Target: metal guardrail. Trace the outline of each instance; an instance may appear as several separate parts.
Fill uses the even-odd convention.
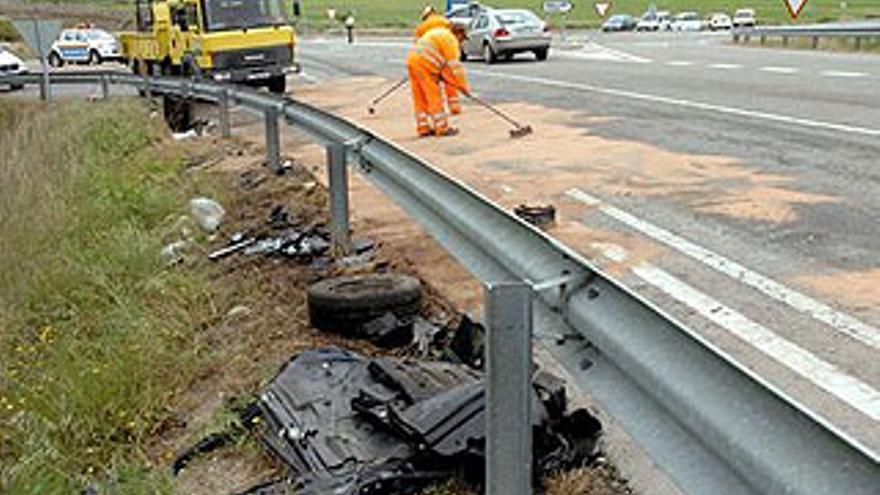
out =
[[[232,102],[266,116],[268,163],[278,154],[278,116],[329,146],[329,157],[338,170],[343,157],[411,216],[476,277],[488,285],[527,284],[534,293],[533,313],[537,327],[558,337],[547,349],[568,371],[573,382],[599,402],[686,494],[876,495],[880,482],[880,457],[737,362],[733,358],[601,272],[580,255],[511,214],[477,192],[381,137],[347,120],[304,103],[243,88],[170,78],[148,78],[118,73],[52,74],[52,84],[96,84],[108,95],[110,84],[131,85],[141,90],[207,100],[219,103],[221,132],[229,134],[228,108]],[[38,84],[38,76],[26,76],[15,79],[26,84]],[[331,182],[331,196],[341,197],[338,186]],[[334,222],[348,221],[346,208],[330,205],[347,217]]]
[[[880,38],[880,23],[872,22],[854,22],[852,23],[839,23],[781,26],[762,26],[751,28],[734,29],[732,33],[734,43],[742,40],[747,43],[753,38],[758,38],[763,45],[768,38],[781,38],[783,46],[787,46],[790,38],[811,38],[813,49],[818,48],[821,38],[853,38],[856,50],[861,48],[864,39]]]

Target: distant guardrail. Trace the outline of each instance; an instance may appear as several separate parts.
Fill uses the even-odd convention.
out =
[[[745,28],[735,29],[732,33],[734,43],[742,41],[747,43],[753,38],[758,38],[763,45],[769,38],[781,38],[783,46],[787,46],[791,38],[804,38],[811,39],[813,49],[818,48],[822,38],[853,38],[855,50],[860,50],[864,39],[880,38],[880,22],[869,22],[836,23],[805,25],[779,26],[762,26],[751,28]]]

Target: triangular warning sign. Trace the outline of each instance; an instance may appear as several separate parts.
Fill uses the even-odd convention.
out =
[[[597,12],[600,17],[605,17],[610,11],[612,7],[612,1],[608,1],[606,2],[598,2],[594,4],[595,11]],[[796,1],[794,0],[788,0],[791,1]]]
[[[805,6],[808,0],[783,0],[793,20],[797,18]]]

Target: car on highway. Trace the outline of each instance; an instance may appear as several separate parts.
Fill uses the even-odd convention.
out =
[[[671,25],[671,29],[674,31],[701,31],[705,25],[696,12],[682,12],[675,16]]]
[[[27,73],[27,68],[24,62],[10,50],[9,46],[5,45],[0,45],[0,77],[7,76],[22,75]],[[23,88],[23,84],[9,84],[10,90],[18,90]]]
[[[67,63],[87,63],[93,65],[101,64],[106,61],[120,61],[122,57],[118,40],[109,32],[89,26],[83,26],[75,28],[63,30],[56,41],[52,45],[49,56],[49,63],[55,67],[60,67]]]
[[[744,8],[736,11],[732,20],[732,26],[735,28],[743,28],[754,27],[757,23],[755,10],[750,8]]]
[[[671,12],[666,11],[656,11],[652,12],[646,12],[638,22],[636,25],[636,31],[662,31],[669,30],[672,20]]]
[[[546,24],[533,12],[523,9],[503,9],[497,10],[487,9],[480,13],[471,23],[468,30],[468,37],[462,44],[462,58],[481,57],[488,64],[494,63],[499,59],[511,59],[516,53],[531,52],[540,62],[547,59],[551,42],[551,36]]]
[[[611,32],[630,31],[636,28],[637,23],[632,16],[625,14],[617,14],[612,16],[602,24],[602,31],[607,32]]]
[[[733,28],[733,24],[730,16],[724,13],[714,13],[709,16],[707,23],[708,28],[712,31],[721,30],[729,30]]]

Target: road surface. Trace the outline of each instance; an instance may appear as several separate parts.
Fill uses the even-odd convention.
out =
[[[872,451],[880,451],[880,207],[880,56],[766,49],[729,45],[726,37],[710,35],[599,35],[572,36],[542,64],[526,56],[490,67],[477,60],[466,64],[474,89],[492,102],[528,103],[527,120],[546,115],[565,116],[564,127],[582,131],[583,143],[575,135],[559,147],[566,166],[547,168],[534,184],[555,183],[557,199],[583,205],[577,220],[588,232],[602,232],[610,240],[577,247],[601,266],[624,266],[616,272],[620,280],[689,326],[795,400],[818,412],[822,418]],[[390,81],[402,76],[408,40],[366,40],[351,46],[330,38],[302,41],[299,51],[305,78],[319,86],[341,78],[382,76]],[[461,177],[481,189],[530,171],[497,163],[482,168],[482,181]],[[468,107],[463,123],[480,109]],[[360,94],[364,108],[373,94]]]

